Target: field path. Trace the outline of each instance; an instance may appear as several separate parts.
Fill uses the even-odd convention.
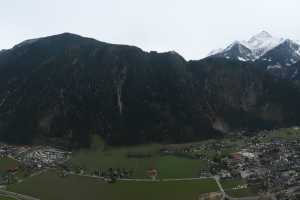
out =
[[[196,178],[166,178],[161,180],[166,182],[170,181],[186,181],[199,180],[206,179],[210,179],[213,177],[200,177]]]
[[[258,196],[246,197],[242,197],[236,198],[232,197],[227,194],[226,193],[223,188],[221,183],[220,182],[220,178],[221,177],[217,176],[212,177],[214,178],[220,190],[220,193],[221,191],[223,197],[221,198],[223,199],[228,198],[226,199],[233,200],[258,200],[259,198]]]
[[[29,196],[16,193],[7,191],[5,190],[0,190],[0,194],[6,196],[17,199],[18,200],[40,200],[40,199],[33,197]]]
[[[231,198],[227,196],[220,182],[220,177],[219,176],[215,176],[213,177],[219,188],[221,193],[222,193],[222,199],[225,199],[225,197],[229,198],[230,200]]]

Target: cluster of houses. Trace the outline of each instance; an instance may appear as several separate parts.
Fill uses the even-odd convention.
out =
[[[71,153],[65,151],[50,147],[46,147],[40,146],[36,147],[22,146],[16,146],[12,145],[0,144],[0,157],[9,157],[18,161],[27,167],[32,168],[37,168],[54,167],[59,164],[64,162],[65,161],[69,158]]]
[[[28,151],[31,148],[28,146],[19,146],[9,145],[1,143],[0,144],[0,158],[7,157],[16,157],[24,152]]]
[[[20,154],[16,157],[19,161],[29,167],[36,168],[43,168],[54,167],[64,162],[69,158],[71,153],[61,150],[55,148],[47,147],[43,147],[39,146],[41,147],[36,147],[32,148],[27,151]]]
[[[237,178],[241,178],[247,181],[247,185],[257,191],[268,192],[279,195],[286,195],[282,199],[286,198],[291,199],[290,195],[295,195],[295,189],[300,190],[300,140],[293,140],[293,141],[277,139],[273,139],[272,141],[247,144],[246,148],[242,149],[239,151],[223,158],[216,165],[221,166],[214,172],[224,179]]]
[[[108,178],[118,179],[127,178],[131,177],[133,174],[133,170],[128,170],[124,168],[119,168],[113,169],[115,168],[110,168],[107,170],[99,170],[94,172],[94,175],[101,177]]]
[[[15,166],[10,166],[6,169],[0,171],[0,186],[9,184],[18,181],[19,175],[17,174],[24,174],[22,175],[28,174],[28,175],[39,170],[47,168],[51,168],[59,166],[67,160],[70,156],[70,152],[63,151],[55,148],[38,146],[39,147],[19,146],[9,145],[0,143],[0,159],[6,158],[17,161]]]

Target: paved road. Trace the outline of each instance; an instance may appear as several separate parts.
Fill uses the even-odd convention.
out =
[[[90,178],[99,179],[103,180],[104,178],[104,177],[92,175],[88,175],[73,173],[74,172],[69,172],[68,174],[76,176],[86,177]]]
[[[16,193],[7,191],[5,190],[0,190],[0,195],[2,195],[14,198],[18,200],[40,200],[40,199],[33,197],[29,196]]]
[[[234,198],[227,195],[226,194],[226,198],[228,198],[230,200],[257,200],[260,198],[258,196],[248,197],[246,197]]]
[[[200,180],[206,179],[210,179],[213,177],[200,177],[198,178],[174,178],[162,179],[162,181],[185,181]]]
[[[214,178],[220,190],[220,193],[221,191],[223,197],[221,198],[224,199],[225,199],[225,197],[230,200],[258,200],[259,198],[258,196],[244,197],[238,198],[234,198],[230,196],[227,194],[226,193],[223,188],[220,182],[220,178],[217,176],[212,177]]]
[[[124,181],[136,181],[145,182],[162,181],[166,182],[171,181],[185,181],[198,180],[207,179],[211,179],[214,177],[200,177],[196,178],[174,178],[160,179],[154,180],[147,178],[149,179],[141,179],[127,178],[123,178],[117,180]],[[92,178],[99,179],[103,180],[104,178],[104,177],[93,175],[78,174],[70,172],[69,174],[77,176],[86,177]]]
[[[228,199],[228,197],[225,192],[220,182],[220,180],[219,176],[215,176],[213,177],[217,184],[221,193],[222,193],[222,199],[225,199],[226,196]]]

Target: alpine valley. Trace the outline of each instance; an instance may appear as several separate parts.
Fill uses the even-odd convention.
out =
[[[110,44],[68,33],[25,41],[10,49],[0,51],[0,139],[9,142],[27,144],[33,143],[56,142],[71,147],[88,146],[91,134],[100,134],[109,144],[131,144],[157,142],[184,142],[220,136],[232,131],[250,131],[300,125],[300,95],[298,83],[300,79],[300,47],[298,43],[288,39],[275,38],[265,31],[253,36],[249,41],[235,42],[225,49],[216,51],[206,58],[196,61],[187,61],[176,52],[146,52],[137,47],[131,46]]]

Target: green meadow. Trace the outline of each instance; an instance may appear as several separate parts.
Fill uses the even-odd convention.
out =
[[[24,182],[17,184],[11,185],[7,188],[11,191],[36,197],[42,200],[80,200],[84,199],[93,200],[121,200],[119,199],[128,200],[136,199],[151,200],[163,200],[167,199],[178,200],[196,200],[200,194],[209,192],[218,191],[218,187],[213,179],[194,180],[192,181],[148,182],[123,181],[112,184],[107,183],[97,179],[72,175],[64,178],[60,177],[56,171],[49,171],[44,174],[26,179]]]
[[[0,173],[3,172],[4,172],[11,168],[18,166],[19,164],[18,162],[10,158],[6,157],[2,158],[0,158]]]
[[[163,156],[158,152],[163,146],[158,144],[142,145],[138,146],[124,147],[104,147],[102,142],[98,140],[97,144],[95,144],[89,149],[85,149],[75,152],[70,160],[70,164],[74,167],[86,169],[87,172],[92,172],[99,169],[104,170],[111,168],[124,168],[128,170],[133,170],[133,178],[146,178],[147,176],[146,171],[150,168],[154,168],[158,170],[158,174],[159,178],[187,178],[198,177],[201,170],[208,168],[208,163],[204,161],[188,158],[180,156],[175,156],[171,155]],[[129,158],[127,154],[145,154],[151,156],[144,158]]]
[[[1,196],[0,194],[0,200],[16,200],[16,199],[9,197],[5,196]]]

